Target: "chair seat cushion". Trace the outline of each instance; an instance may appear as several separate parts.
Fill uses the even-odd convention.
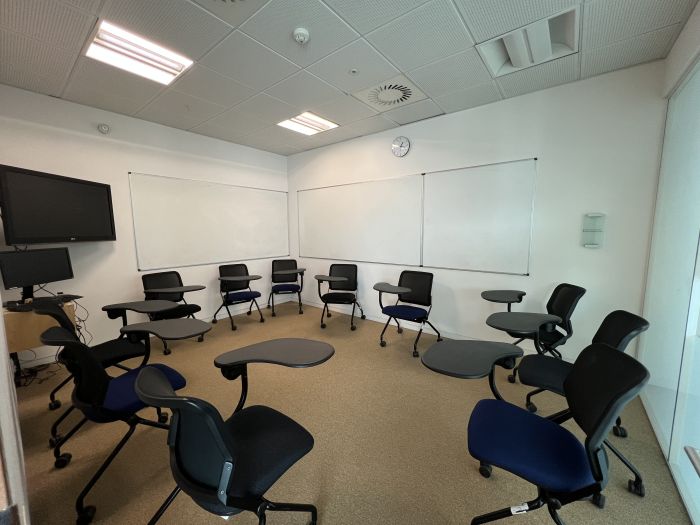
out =
[[[594,484],[594,480],[584,447],[580,441],[566,429],[551,421],[504,401],[486,399],[478,402],[470,418],[468,425],[468,448],[471,455],[476,459],[510,472],[538,486],[550,491],[564,493],[572,492]]]
[[[340,304],[352,304],[355,300],[355,294],[348,292],[329,292],[321,296],[321,300],[325,303]]]
[[[252,406],[239,411],[226,421],[226,425],[231,435],[236,459],[229,495],[233,497],[253,497],[261,496],[295,463],[313,448],[314,440],[309,432],[289,417],[268,407],[262,406]]]
[[[201,311],[201,306],[194,304],[177,304],[179,305],[175,308],[152,315],[153,320],[172,319],[176,319],[186,317],[194,314]]]
[[[564,396],[564,381],[574,365],[559,358],[541,355],[528,355],[521,360],[518,371],[521,383],[526,385],[544,389]]]
[[[272,286],[272,293],[288,292],[295,293],[300,291],[300,286],[297,284],[290,283],[292,284],[277,284]]]
[[[104,368],[109,367],[131,358],[140,357],[145,356],[145,346],[139,342],[131,342],[127,337],[123,337],[102,343],[91,348],[95,357]]]
[[[137,376],[143,367],[138,367],[110,380],[105,398],[103,402],[103,408],[108,411],[118,414],[134,414],[146,406],[138,397],[135,391],[134,386]],[[158,369],[164,373],[174,390],[178,390],[184,387],[186,383],[185,378],[175,370],[165,365],[159,364],[152,364],[145,367],[153,367]]]
[[[256,291],[245,290],[247,291],[233,292],[228,292],[225,297],[225,301],[229,304],[233,303],[251,301],[254,299],[261,297],[261,292]]]
[[[394,305],[390,306],[387,306],[382,309],[382,313],[389,316],[405,320],[416,321],[421,321],[428,318],[428,313],[425,309],[408,305]]]

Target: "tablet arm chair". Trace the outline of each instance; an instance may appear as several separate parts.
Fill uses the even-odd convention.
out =
[[[400,273],[398,288],[409,288],[411,291],[398,293],[398,297],[395,305],[384,306],[382,299],[383,292],[379,289],[379,302],[382,313],[389,317],[380,335],[380,346],[385,347],[387,343],[384,339],[384,335],[392,319],[396,322],[398,334],[403,332],[398,320],[403,320],[417,323],[421,325],[413,345],[413,357],[420,357],[417,348],[418,342],[422,334],[423,328],[426,323],[437,333],[437,341],[442,341],[441,334],[433,324],[428,320],[432,307],[432,287],[433,273],[405,270]]]
[[[250,280],[242,280],[240,281],[220,281],[220,294],[222,299],[222,303],[214,314],[212,321],[213,325],[217,323],[217,315],[222,308],[226,309],[230,322],[232,332],[237,329],[232,315],[228,306],[249,303],[247,315],[251,315],[254,304],[260,316],[260,323],[265,321],[256,299],[261,297],[261,293],[257,291],[253,291],[250,286]],[[246,264],[231,264],[219,266],[219,273],[220,277],[246,277],[250,275]]]
[[[136,391],[143,402],[152,406],[169,408],[173,414],[167,442],[170,450],[170,464],[176,486],[148,523],[155,524],[180,492],[184,491],[202,509],[219,516],[232,516],[243,511],[255,512],[260,525],[266,524],[266,511],[284,511],[307,512],[311,514],[311,524],[316,525],[317,511],[313,505],[270,502],[264,496],[269,488],[293,465],[313,448],[313,438],[305,429],[288,417],[268,407],[253,406],[238,410],[225,422],[213,405],[201,399],[177,396],[162,371],[145,368],[136,380]]]
[[[178,303],[178,307],[149,315],[149,319],[153,321],[167,319],[177,319],[186,317],[195,318],[194,314],[201,311],[201,307],[196,304],[189,304],[185,299],[184,292],[175,292],[163,293],[147,292],[147,290],[156,289],[182,287],[184,284],[178,271],[166,271],[155,273],[142,275],[142,282],[146,300],[166,300]],[[164,346],[166,354],[170,353],[165,340],[161,340]],[[198,342],[203,341],[204,335],[199,335]]]
[[[468,448],[471,456],[480,461],[502,468],[535,485],[537,489],[537,497],[530,501],[476,517],[471,521],[472,525],[487,523],[534,510],[546,506],[553,521],[559,525],[564,525],[557,512],[563,505],[599,495],[608,482],[608,460],[604,445],[604,440],[624,406],[637,395],[649,378],[648,370],[632,357],[601,344],[592,344],[581,352],[564,384],[564,392],[570,409],[547,419],[503,401],[495,400],[482,400],[477,403],[468,423]],[[574,419],[586,436],[584,444],[560,424],[570,418]]]
[[[161,373],[172,389],[176,390],[185,386],[186,380],[173,369],[161,364],[141,366],[116,377],[110,377],[88,347],[74,339],[71,333],[61,327],[53,327],[44,332],[41,337],[42,343],[55,346],[63,345],[62,358],[74,378],[75,385],[72,396],[73,405],[82,413],[83,417],[54,447],[55,467],[60,468],[66,466],[71,458],[70,453],[61,453],[61,448],[88,420],[100,424],[122,421],[128,425],[128,430],[116,446],[79,494],[75,506],[78,516],[77,523],[81,525],[89,523],[93,520],[96,510],[95,506],[85,506],[84,501],[88,494],[132,435],[138,425],[167,429],[167,417],[158,410],[158,421],[151,421],[136,414],[147,406],[139,400],[134,389],[134,384],[139,373],[146,369],[155,369]]]
[[[298,298],[299,314],[303,314],[301,295],[303,289],[304,277],[304,272],[285,274],[276,274],[280,271],[295,270],[298,268],[296,259],[286,259],[282,260],[272,260],[272,273],[271,278],[272,284],[266,307],[272,308],[272,316],[276,317],[274,299],[275,295],[282,295],[297,294]]]
[[[329,276],[343,278],[346,280],[340,281],[328,281],[328,292],[322,294],[322,280],[318,278],[318,294],[324,306],[321,315],[321,328],[325,330],[324,314],[331,318],[331,313],[327,305],[331,304],[352,305],[351,322],[350,326],[352,331],[356,330],[356,326],[354,323],[354,318],[356,307],[360,309],[362,319],[366,318],[363,310],[357,299],[357,265],[353,264],[331,264],[329,270]]]

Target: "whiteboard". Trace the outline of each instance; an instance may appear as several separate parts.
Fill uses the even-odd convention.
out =
[[[334,259],[338,260],[416,265],[420,264],[422,180],[419,175],[398,178],[298,191],[299,251],[301,257]]]
[[[424,225],[422,254],[424,266],[524,275],[529,273],[529,265],[536,167],[533,159],[425,174],[424,184]]]
[[[288,238],[287,192],[242,187],[199,180],[182,179],[130,172],[130,185],[137,258],[139,271],[282,256],[289,255]]]

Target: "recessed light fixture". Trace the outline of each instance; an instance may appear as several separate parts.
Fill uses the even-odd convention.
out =
[[[279,126],[307,135],[312,135],[338,127],[338,125],[330,121],[309,112],[306,112],[287,120],[278,123]]]
[[[125,30],[106,21],[102,21],[91,44],[86,52],[86,56],[148,79],[167,85],[180,75],[192,65],[193,61],[135,34]]]

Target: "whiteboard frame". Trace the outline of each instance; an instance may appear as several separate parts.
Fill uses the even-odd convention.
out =
[[[215,265],[215,264],[230,263],[271,259],[279,257],[289,257],[291,253],[289,240],[290,234],[289,220],[287,220],[287,236],[288,240],[287,245],[288,250],[286,254],[273,255],[265,257],[261,257],[221,260],[209,262],[170,266],[157,267],[145,269],[139,267],[139,258],[135,216],[134,215],[134,205],[132,181],[132,175],[143,175],[168,179],[201,182],[206,182],[212,184],[219,184],[225,186],[287,194],[287,199],[285,200],[286,208],[285,215],[289,217],[289,191],[276,190],[265,188],[223,183],[223,182],[206,179],[195,179],[147,173],[138,171],[128,171],[129,191],[132,222],[132,229],[137,268],[137,272],[145,272],[202,266]]]

